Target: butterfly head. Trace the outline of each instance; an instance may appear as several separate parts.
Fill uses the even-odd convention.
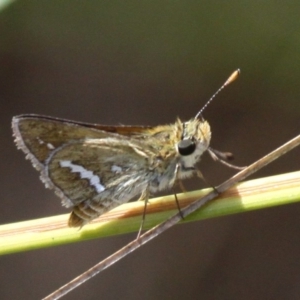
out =
[[[182,157],[182,161],[187,161],[188,165],[192,165],[196,163],[199,159],[202,153],[208,149],[211,137],[211,132],[209,124],[203,119],[202,113],[215,97],[221,91],[238,77],[240,73],[239,69],[234,72],[231,75],[221,87],[217,91],[207,102],[200,111],[196,114],[195,118],[187,122],[181,123],[181,136],[179,141],[177,144],[177,150],[181,157]]]
[[[205,120],[194,119],[183,123],[178,120],[178,125],[180,128],[179,133],[180,131],[180,136],[176,146],[178,154],[179,154],[182,162],[185,167],[193,167],[196,162],[197,162],[204,151],[206,151],[209,146],[210,141],[211,137],[211,133],[209,124]]]

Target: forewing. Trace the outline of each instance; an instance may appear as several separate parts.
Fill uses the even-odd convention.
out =
[[[96,197],[101,193],[108,195],[114,189],[117,196],[120,183],[130,178],[140,161],[141,164],[145,163],[145,158],[141,158],[141,154],[133,150],[135,145],[130,145],[129,138],[134,132],[127,127],[108,127],[109,131],[105,131],[106,126],[79,123],[46,117],[31,115],[25,115],[13,118],[12,126],[18,148],[22,149],[33,164],[41,173],[41,178],[48,188],[52,188],[61,199],[65,206],[74,206],[86,200]],[[144,130],[136,127],[136,132]],[[120,132],[125,133],[120,137]],[[133,196],[132,191],[128,196]]]
[[[35,168],[41,170],[44,166],[45,161],[55,149],[69,142],[83,139],[104,138],[109,136],[114,137],[118,135],[131,136],[141,132],[150,127],[136,126],[109,126],[94,124],[76,122],[68,120],[36,115],[20,115],[12,119],[12,127],[17,146],[24,151],[27,156],[32,162]]]

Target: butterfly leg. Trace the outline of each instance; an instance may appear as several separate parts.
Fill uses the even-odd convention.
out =
[[[146,215],[147,205],[150,196],[150,192],[148,186],[142,193],[138,201],[144,201],[144,207],[142,219],[140,227],[138,233],[137,238],[138,240],[140,236],[143,229],[144,224]]]
[[[208,186],[210,186],[213,190],[219,194],[219,192],[216,187],[207,182],[207,181],[200,170],[198,169],[195,170],[196,172],[197,177],[204,181],[204,183]]]
[[[140,197],[137,201],[144,201],[149,198],[150,194],[149,190],[147,187],[142,193]]]
[[[179,184],[180,187],[183,192],[186,192],[186,190],[183,185],[182,181],[179,179],[178,178],[178,173],[180,166],[181,165],[177,164],[175,169],[174,176],[174,182]],[[178,211],[182,219],[184,219],[184,217],[181,210],[178,199],[177,195],[174,189],[174,185],[173,187],[173,190],[176,204]]]
[[[183,182],[179,179],[177,180],[179,181],[177,181],[180,188],[183,193],[186,193],[187,191],[185,187],[184,186]]]
[[[181,218],[184,219],[184,217],[180,207],[177,195],[175,191],[173,189],[176,205]]]

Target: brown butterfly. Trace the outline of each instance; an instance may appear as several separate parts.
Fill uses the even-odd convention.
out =
[[[150,194],[163,190],[172,188],[177,181],[196,175],[202,176],[195,166],[206,149],[214,158],[226,163],[218,157],[229,158],[229,154],[224,154],[210,148],[211,132],[208,122],[203,119],[202,112],[215,95],[237,77],[240,70],[236,70],[225,83],[198,113],[196,117],[186,122],[177,119],[174,124],[153,127],[141,126],[111,126],[83,123],[37,115],[21,115],[13,118],[12,125],[17,147],[24,151],[27,157],[41,174],[41,179],[47,187],[53,189],[62,200],[63,205],[73,209],[69,219],[69,227],[80,227],[113,208],[134,198],[138,197],[147,202]]]

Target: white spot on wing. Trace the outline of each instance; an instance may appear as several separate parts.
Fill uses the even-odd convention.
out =
[[[91,171],[90,171],[79,165],[74,164],[70,161],[66,160],[62,161],[60,161],[60,166],[70,168],[72,173],[79,173],[81,179],[88,179],[90,183],[96,190],[99,193],[105,190],[105,187],[101,184],[100,179],[100,178]]]
[[[55,149],[55,148],[51,143],[47,143],[47,148],[51,150]]]
[[[41,146],[43,144],[46,143],[38,137],[36,138]]]
[[[120,166],[114,165],[111,167],[111,171],[117,173],[121,173],[122,172],[122,168]]]

